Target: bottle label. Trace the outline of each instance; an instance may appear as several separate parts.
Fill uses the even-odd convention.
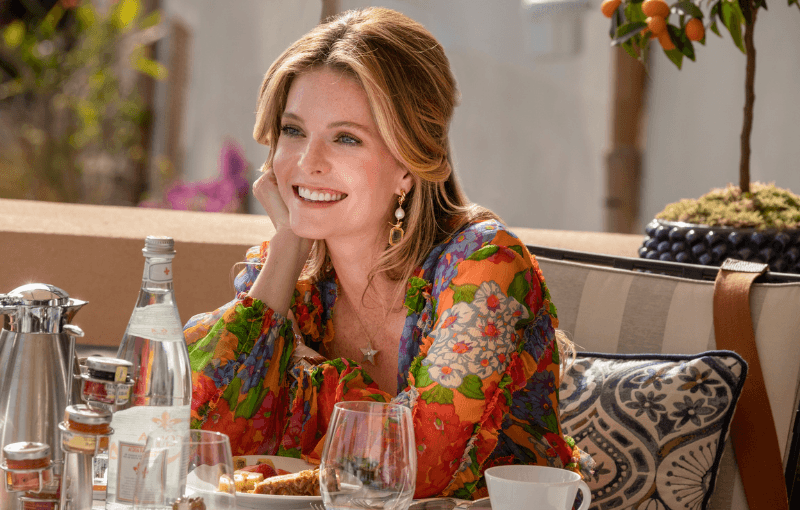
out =
[[[134,308],[126,333],[129,336],[136,336],[150,340],[166,342],[173,342],[184,341],[183,329],[173,305],[169,304],[154,304],[146,306]]]
[[[173,281],[172,270],[172,261],[164,262],[152,262],[146,259],[144,269],[143,280],[158,283],[165,283]]]
[[[176,476],[180,477],[181,456],[180,439],[189,431],[190,405],[168,407],[154,406],[138,406],[114,413],[112,424],[115,432],[109,452],[109,497],[113,499],[112,503],[125,504],[132,504],[135,491],[137,472],[145,452],[148,435],[151,437],[151,445],[154,449],[147,465],[149,479],[151,473],[159,479],[165,481],[165,485],[155,484],[165,490],[173,490],[172,485],[178,485]],[[155,436],[159,438],[157,442],[152,440]]]

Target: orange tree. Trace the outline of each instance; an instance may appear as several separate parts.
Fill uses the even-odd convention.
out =
[[[695,62],[695,52],[693,41],[705,45],[706,28],[722,37],[719,24],[727,29],[734,43],[746,56],[745,95],[744,118],[740,141],[740,160],[739,187],[743,193],[750,193],[750,135],[752,131],[756,53],[753,40],[753,31],[759,9],[767,10],[766,0],[680,0],[670,5],[663,0],[604,0],[601,6],[602,13],[611,19],[610,35],[613,45],[620,45],[627,53],[643,62],[651,39],[657,39],[667,57],[680,69],[684,56]],[[796,5],[800,10],[800,0],[788,0],[788,6]]]

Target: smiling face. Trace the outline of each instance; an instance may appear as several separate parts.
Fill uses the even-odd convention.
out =
[[[401,190],[410,191],[412,175],[391,155],[378,130],[365,92],[358,81],[344,73],[326,68],[301,73],[293,80],[281,120],[281,132],[275,147],[273,166],[281,195],[289,209],[291,229],[300,237],[327,240],[354,236],[371,240],[388,234],[390,220],[397,205],[396,196]]]

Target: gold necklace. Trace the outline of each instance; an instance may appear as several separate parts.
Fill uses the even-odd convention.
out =
[[[345,298],[346,301],[357,321],[363,333],[367,338],[368,342],[366,348],[360,348],[363,357],[361,361],[364,363],[368,362],[376,366],[375,357],[380,351],[374,348],[372,339],[362,321],[358,312],[348,298]]]

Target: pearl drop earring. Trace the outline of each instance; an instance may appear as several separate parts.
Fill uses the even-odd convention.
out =
[[[404,201],[406,196],[406,192],[402,190],[398,200],[398,207],[395,211],[395,217],[398,221],[392,225],[389,236],[389,244],[393,246],[401,242],[404,235],[404,231],[402,227],[402,221],[405,216],[405,212],[402,207]]]

